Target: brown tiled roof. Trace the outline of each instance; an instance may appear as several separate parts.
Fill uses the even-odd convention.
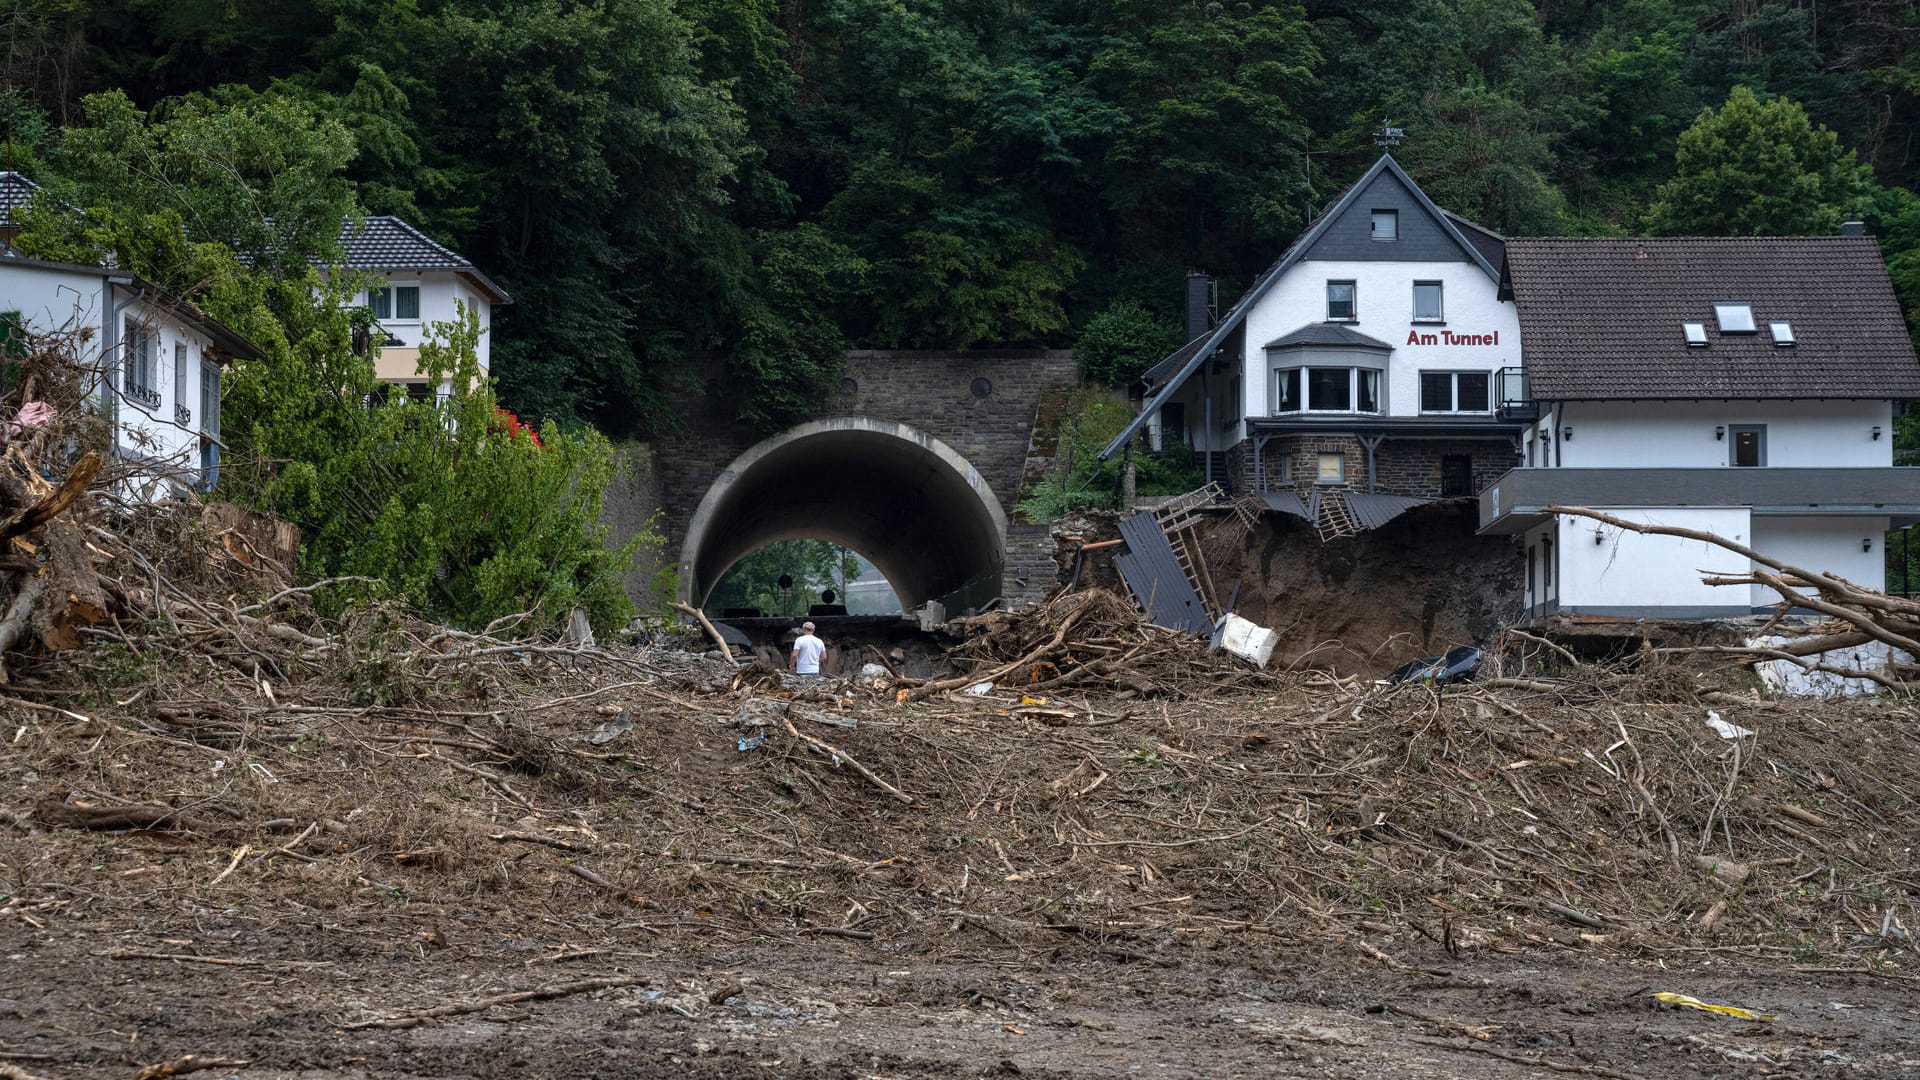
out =
[[[1516,302],[1526,369],[1534,397],[1544,400],[1743,398],[1895,399],[1920,397],[1920,368],[1878,247],[1869,236],[1701,238],[1507,238],[1501,293]],[[1720,334],[1713,305],[1728,302],[1750,303],[1758,334]],[[1791,322],[1796,345],[1776,347],[1766,325],[1774,320]],[[1681,325],[1687,322],[1705,324],[1707,346],[1688,347]]]

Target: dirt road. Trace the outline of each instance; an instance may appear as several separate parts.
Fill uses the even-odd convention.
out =
[[[1920,995],[1911,981],[1865,975],[1802,973],[1740,957],[1496,956],[1456,964],[1433,948],[1408,950],[1401,962],[1433,971],[1390,971],[1355,948],[1326,942],[1249,941],[1213,950],[1171,941],[1143,948],[1137,960],[1005,958],[838,937],[706,947],[690,932],[664,942],[640,931],[588,936],[555,924],[542,933],[501,933],[477,913],[438,919],[398,910],[386,924],[281,926],[271,930],[210,910],[197,919],[160,926],[108,920],[39,931],[17,920],[5,929],[8,984],[0,996],[0,1062],[51,1078],[133,1077],[141,1067],[191,1054],[249,1062],[202,1073],[254,1080],[331,1077],[1280,1077],[1765,1076],[1920,1076]],[[496,1005],[397,1027],[427,1010],[620,978],[631,984]],[[1659,989],[1776,1014],[1773,1022],[1751,1022],[1655,1002]]]

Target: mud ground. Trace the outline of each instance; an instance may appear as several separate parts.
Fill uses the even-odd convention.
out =
[[[1522,614],[1523,563],[1511,537],[1477,535],[1477,506],[1454,502],[1416,508],[1375,530],[1322,542],[1308,523],[1282,514],[1265,514],[1251,530],[1223,509],[1211,512],[1204,549],[1207,566],[1223,597],[1237,587],[1236,613],[1277,632],[1279,653],[1343,674],[1378,677],[1406,661],[1464,645],[1481,645]],[[1082,572],[1082,582],[1126,594],[1107,548],[1088,554]],[[1094,540],[1118,537],[1117,527],[1107,516],[1090,514],[1074,519],[1064,531]],[[1063,544],[1063,576],[1072,572],[1072,547]]]
[[[481,912],[414,913],[397,904],[389,918],[268,925],[242,911],[206,911],[178,920],[89,919],[36,928],[14,919],[0,934],[8,975],[0,1000],[0,1061],[48,1078],[133,1077],[144,1066],[193,1054],[249,1063],[200,1073],[252,1080],[333,1077],[1224,1077],[1833,1076],[1920,1077],[1920,984],[1904,977],[1811,971],[1707,949],[1636,957],[1541,952],[1452,960],[1435,947],[1375,938],[1403,969],[1388,969],[1352,942],[1261,940],[1212,951],[1169,940],[1122,961],[1006,957],[928,949],[907,938],[702,945],[697,930],[665,941],[637,930],[594,937],[570,931],[558,916],[543,931],[498,931]],[[504,1005],[392,1029],[349,1026],[429,1008],[614,976],[630,976],[632,985]],[[1773,1022],[1757,1023],[1656,1003],[1659,989],[1776,1014]]]

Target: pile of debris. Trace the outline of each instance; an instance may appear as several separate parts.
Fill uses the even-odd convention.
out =
[[[1045,603],[1011,612],[992,612],[963,620],[968,637],[948,655],[968,673],[915,686],[908,695],[913,701],[965,687],[996,685],[1030,693],[1058,693],[1070,689],[1117,692],[1123,699],[1148,695],[1198,697],[1228,689],[1282,685],[1284,673],[1256,670],[1220,651],[1209,649],[1207,640],[1147,621],[1133,604],[1101,588],[1059,595]]]
[[[1826,678],[1813,686],[1846,693],[1848,683],[1864,680],[1889,691],[1920,691],[1920,601],[1866,588],[1832,574],[1798,567],[1711,532],[1681,527],[1640,523],[1586,508],[1554,506],[1549,512],[1591,519],[1620,530],[1694,540],[1724,549],[1751,561],[1753,568],[1746,574],[1706,574],[1701,581],[1712,586],[1765,586],[1781,598],[1775,615],[1743,645],[1697,645],[1660,650],[1700,655],[1719,654],[1738,664],[1763,663],[1762,673],[1778,686],[1784,667]],[[1795,615],[1809,609],[1824,618],[1812,621]]]

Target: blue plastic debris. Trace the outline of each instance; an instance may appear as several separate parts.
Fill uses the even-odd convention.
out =
[[[740,737],[737,742],[737,751],[742,752],[747,752],[758,748],[765,743],[767,737],[765,732],[761,732],[749,737]]]

